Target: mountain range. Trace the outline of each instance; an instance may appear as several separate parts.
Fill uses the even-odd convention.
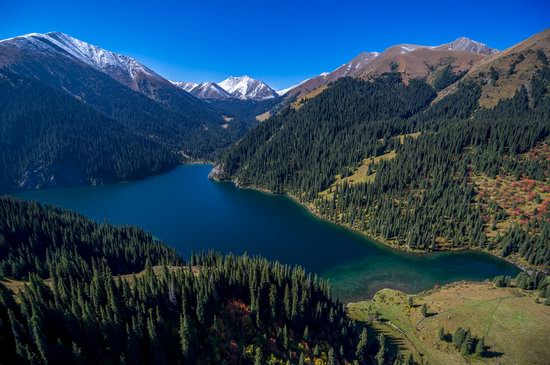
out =
[[[282,102],[269,117],[227,150],[211,173],[212,178],[234,181],[237,185],[291,195],[320,217],[364,233],[398,249],[426,251],[464,249],[482,250],[507,259],[523,267],[548,268],[550,231],[550,149],[550,30],[545,30],[499,53],[480,43],[462,38],[448,44],[433,47],[410,45],[394,46],[379,54],[364,54],[329,74],[323,74],[288,91]]]
[[[36,141],[44,142],[51,133],[51,138],[67,137],[64,143],[51,143],[39,150],[34,148],[41,143],[34,143],[30,149],[15,148],[2,151],[2,173],[0,177],[0,187],[4,190],[12,190],[105,182],[119,179],[136,178],[159,172],[182,161],[210,158],[220,150],[238,139],[253,124],[238,118],[226,119],[220,111],[181,89],[157,73],[132,58],[102,49],[62,33],[53,32],[44,34],[33,33],[0,41],[0,93],[6,95],[2,118],[2,142],[6,145],[21,146]],[[53,107],[44,115],[37,112],[37,99],[40,103],[40,109],[48,110],[47,105],[42,105],[46,99],[61,105],[69,103],[74,113],[68,115]],[[86,128],[75,128],[82,120],[93,120],[109,123],[113,128],[91,131]],[[90,160],[90,150],[107,152],[118,157],[111,161],[99,159]],[[127,152],[128,143],[120,144],[115,140],[131,140],[145,142],[133,146],[132,163]],[[43,125],[44,138],[37,136],[33,125]],[[70,139],[74,144],[69,148],[74,151],[68,155],[66,149]],[[148,161],[157,156],[157,161],[144,165],[137,161]],[[59,118],[48,118],[56,109]],[[116,166],[124,160],[125,167]],[[101,164],[96,168],[91,168],[91,164]],[[32,94],[24,90],[34,90]]]
[[[212,100],[236,99],[245,100],[254,100],[256,101],[276,98],[280,95],[264,82],[257,80],[245,75],[240,77],[230,77],[219,83],[209,82],[204,82],[199,84],[188,82],[177,82],[173,81],[173,84],[182,89],[201,99]]]
[[[292,87],[279,91],[280,95],[287,97],[299,97],[346,76],[365,78],[371,78],[391,70],[393,65],[397,65],[397,71],[403,74],[405,80],[412,78],[428,77],[442,68],[450,66],[455,73],[468,69],[486,57],[496,54],[498,50],[491,48],[484,44],[465,37],[460,37],[454,41],[437,46],[429,46],[409,44],[402,44],[390,47],[382,52],[362,52],[351,60],[330,72],[325,72],[315,77],[307,79]]]
[[[277,92],[264,83],[246,76],[229,78],[219,83],[172,82],[130,57],[111,52],[61,33],[31,34],[0,41],[0,194],[33,189],[104,183],[134,179],[164,172],[185,161],[215,161],[210,178],[232,181],[238,186],[288,195],[317,216],[404,251],[478,250],[506,259],[524,270],[514,279],[503,275],[479,285],[463,281],[413,295],[384,289],[371,302],[346,306],[332,296],[328,282],[302,270],[256,257],[223,257],[211,252],[184,258],[142,230],[99,223],[54,207],[0,197],[0,363],[244,363],[410,364],[483,362],[547,364],[546,327],[530,325],[545,316],[550,299],[550,29],[501,52],[465,37],[439,46],[400,44],[379,52],[363,52],[341,67]],[[458,262],[465,278],[477,261],[463,257]],[[483,276],[500,269],[500,262],[486,261],[490,270],[479,269]],[[379,280],[369,273],[356,290],[361,290],[370,279],[385,284],[389,273]],[[364,319],[366,328],[352,320],[351,314]],[[486,328],[498,316],[496,332]],[[412,291],[419,280],[411,270]],[[266,118],[260,123],[253,120],[260,112]],[[178,178],[175,190],[187,185]],[[452,262],[440,256],[442,266]]]
[[[457,90],[458,81],[474,79],[482,84],[480,104],[494,105],[504,96],[512,96],[516,89],[532,75],[533,69],[524,65],[536,63],[533,53],[524,53],[527,61],[521,62],[508,50],[500,52],[482,43],[463,37],[452,42],[437,46],[402,44],[391,47],[382,52],[363,52],[333,71],[308,79],[293,87],[276,91],[265,83],[247,76],[230,77],[218,83],[211,82],[195,83],[170,81],[133,58],[112,52],[59,32],[33,33],[0,41],[0,90],[13,102],[4,106],[8,109],[17,107],[16,113],[4,114],[3,141],[16,147],[20,142],[39,141],[39,136],[34,135],[30,123],[39,123],[36,108],[22,90],[34,89],[34,99],[55,100],[59,103],[70,103],[75,112],[60,119],[49,119],[44,126],[46,135],[57,128],[77,145],[100,151],[109,151],[134,168],[117,169],[113,166],[91,169],[89,155],[80,150],[71,154],[75,160],[60,162],[66,154],[60,144],[50,143],[45,151],[26,152],[17,148],[4,152],[2,185],[6,190],[105,182],[143,176],[167,169],[179,161],[214,159],[226,148],[242,137],[248,129],[256,125],[256,115],[274,115],[290,104],[297,107],[320,94],[336,81],[348,77],[372,81],[389,72],[398,73],[405,84],[416,79],[425,80],[438,94],[434,102]],[[80,114],[87,115],[83,120],[94,119],[114,126],[100,138],[97,131],[72,130]],[[140,150],[137,145],[133,147],[135,162],[128,162],[128,152],[112,141],[133,136],[136,141],[147,141],[147,149]],[[493,68],[507,72],[512,62],[516,71],[496,82],[487,77]],[[534,37],[541,44],[546,44],[545,32]],[[139,165],[136,160],[149,161],[146,165]],[[24,127],[16,135],[17,125]],[[158,159],[144,158],[145,153]]]

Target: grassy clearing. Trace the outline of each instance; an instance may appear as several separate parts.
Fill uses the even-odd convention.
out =
[[[27,284],[27,282],[18,280],[9,279],[5,279],[0,281],[3,285],[4,285],[15,294],[17,294],[25,289],[25,287]]]
[[[372,300],[349,304],[348,311],[351,317],[360,321],[372,322],[374,327],[393,339],[396,347],[406,354],[412,353],[415,359],[434,364],[497,364],[550,364],[550,307],[537,302],[537,293],[514,288],[495,288],[492,283],[459,282],[425,292],[415,296],[413,307],[408,306],[408,295],[395,290],[385,289],[378,292]],[[485,337],[486,352],[484,357],[478,358],[471,356],[465,357],[456,350],[451,343],[443,341],[438,338],[437,332],[440,327],[444,328],[446,333],[453,333],[458,327],[469,328],[476,337]],[[422,317],[420,307],[425,303],[428,308],[428,317]]]
[[[327,189],[319,194],[321,196],[326,196],[331,197],[334,189],[337,185],[345,182],[351,185],[362,183],[370,182],[374,181],[377,172],[373,169],[369,175],[369,165],[373,164],[377,164],[381,162],[381,161],[394,159],[397,155],[395,150],[391,150],[385,154],[377,157],[365,158],[358,167],[353,173],[352,175],[343,178],[341,174],[336,175],[334,183]]]
[[[344,181],[350,185],[361,183],[366,183],[374,181],[377,172],[373,169],[369,172],[369,166],[371,165],[380,163],[381,161],[394,159],[397,155],[395,150],[391,150],[383,155],[377,157],[365,158],[354,172],[350,176],[344,177],[340,174],[336,175],[334,183],[327,189],[319,194],[321,196],[331,196],[334,188],[339,184],[343,183]],[[415,133],[399,135],[391,138],[399,138],[400,144],[404,144],[408,138],[417,139],[421,134],[421,132],[415,132]]]
[[[416,133],[405,134],[397,136],[399,138],[400,144],[404,144],[406,139],[407,138],[416,139],[421,136],[421,132],[414,132]]]
[[[327,89],[327,85],[323,85],[318,88],[311,91],[303,95],[297,100],[290,105],[296,110],[298,110],[304,105],[305,101],[306,101],[313,98],[317,96],[321,93],[326,89]]]
[[[262,122],[268,119],[271,115],[270,111],[267,111],[263,113],[256,116],[255,118],[258,122]]]

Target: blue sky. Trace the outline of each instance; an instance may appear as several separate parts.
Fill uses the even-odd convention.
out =
[[[135,1],[54,1],[0,0],[0,39],[32,32],[61,31],[104,48],[132,56],[166,77],[176,80],[193,81],[220,81],[230,75],[247,75],[264,80],[275,88],[283,88],[325,71],[330,71],[363,51],[380,51],[397,43],[412,43],[434,45],[448,42],[463,35],[485,43],[495,48],[504,49],[550,26],[550,1],[469,1],[320,1],[259,0],[255,1],[213,1],[207,0],[153,1],[146,3]]]

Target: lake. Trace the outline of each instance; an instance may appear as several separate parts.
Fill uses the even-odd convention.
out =
[[[330,280],[333,291],[340,299],[347,302],[371,297],[377,290],[388,287],[412,293],[457,280],[482,280],[499,275],[517,275],[518,269],[505,261],[483,253],[469,252],[414,254],[397,251],[370,240],[359,234],[319,219],[287,197],[245,189],[238,189],[232,183],[211,181],[207,178],[211,165],[183,165],[167,173],[142,180],[105,185],[33,191],[17,194],[22,198],[48,203],[79,212],[97,221],[107,221],[114,224],[132,224],[143,228],[159,239],[178,249],[184,257],[194,252],[212,249],[225,253],[259,255],[288,264],[299,265]]]

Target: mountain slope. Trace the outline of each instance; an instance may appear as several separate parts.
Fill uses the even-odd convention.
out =
[[[461,37],[454,41],[438,46],[427,46],[408,44],[402,44],[390,47],[383,52],[363,52],[348,62],[331,72],[326,72],[307,80],[293,87],[283,90],[287,97],[299,97],[346,76],[357,77],[368,79],[390,71],[394,69],[402,74],[405,81],[414,78],[428,77],[441,68],[450,67],[453,73],[457,74],[469,69],[475,64],[490,55],[498,53],[498,51],[483,44],[465,37]]]
[[[219,113],[213,110],[205,103],[179,88],[133,59],[104,50],[59,33],[33,34],[0,41],[0,68],[43,83],[78,99],[131,129],[133,132],[192,158],[208,158],[241,136],[247,126],[239,121],[223,128],[224,122]]]
[[[368,234],[388,244],[407,250],[439,250],[465,248],[485,250],[526,266],[547,267],[550,256],[548,206],[550,202],[547,147],[550,130],[550,70],[547,64],[534,73],[527,88],[520,88],[510,100],[503,101],[491,110],[478,109],[482,85],[465,81],[460,83],[455,92],[435,103],[436,90],[425,80],[413,78],[403,82],[409,75],[395,67],[393,72],[370,76],[366,81],[350,78],[340,79],[318,95],[303,102],[299,108],[287,107],[250,132],[237,144],[230,149],[212,173],[212,177],[233,180],[239,185],[250,186],[293,195],[321,217]],[[408,50],[392,49],[402,56],[428,52],[439,56],[440,51],[407,46]],[[517,194],[503,190],[502,184],[518,180],[513,186]],[[464,55],[463,51],[452,51],[454,55]],[[371,67],[378,57],[366,66]],[[507,204],[513,198],[516,204]]]
[[[185,82],[175,82],[174,84],[180,88],[190,93],[194,96],[200,99],[211,100],[215,99],[217,100],[224,99],[228,99],[232,97],[231,95],[217,84],[212,82],[206,82],[198,84]]]
[[[495,49],[489,47],[485,44],[465,37],[460,37],[452,42],[434,48],[437,49],[442,49],[460,51],[477,54],[486,55],[492,55],[498,53],[499,51]]]
[[[187,92],[189,92],[198,85],[197,83],[189,82],[184,82],[172,81],[173,84],[179,88]]]
[[[16,62],[20,62],[23,58],[36,57],[37,55],[55,57],[64,56],[83,63],[107,75],[125,86],[169,107],[186,109],[201,108],[201,103],[187,94],[183,93],[170,82],[137,61],[133,58],[118,54],[87,43],[60,32],[52,32],[44,34],[35,33],[0,41],[0,67],[7,67]]]
[[[178,156],[161,145],[132,131],[116,121],[62,92],[55,90],[40,83],[0,69],[0,138],[2,145],[0,152],[0,192],[4,193],[19,190],[99,183],[139,178],[165,171],[179,163]]]
[[[305,80],[299,84],[288,89],[282,90],[280,95],[291,96],[298,96],[312,91],[322,86],[335,81],[340,78],[354,74],[357,70],[362,69],[370,62],[379,55],[377,52],[362,52],[349,62],[344,64],[331,72],[325,72],[315,77]]]
[[[392,69],[402,74],[404,81],[414,78],[423,78],[431,76],[438,70],[444,67],[450,67],[454,73],[459,73],[469,69],[473,65],[481,61],[488,56],[480,54],[467,52],[460,50],[451,50],[437,47],[433,48],[423,46],[407,45],[399,45],[388,49],[362,69],[355,72],[355,76],[367,79],[374,77],[386,72],[390,72]]]
[[[256,80],[248,76],[234,77],[232,76],[219,83],[219,86],[229,93],[232,97],[245,100],[251,99],[256,100],[264,100],[278,97],[277,92],[260,80]]]
[[[298,267],[291,267],[256,257],[221,255],[213,253],[194,255],[185,263],[173,250],[141,230],[133,227],[115,227],[109,224],[98,224],[79,215],[54,208],[8,198],[0,198],[0,331],[0,345],[3,363],[98,364],[116,363],[143,364],[245,364],[264,363],[263,358],[279,363],[296,362],[307,357],[317,362],[324,361],[347,363],[372,356],[366,344],[358,347],[361,332],[348,317],[343,304],[331,297],[329,285],[325,280],[314,277]],[[13,288],[15,283],[25,290],[10,290],[4,283]],[[378,347],[377,340],[370,343]]]
[[[473,82],[481,86],[482,92],[479,104],[483,107],[494,107],[500,100],[512,97],[520,86],[528,86],[534,74],[540,69],[548,64],[548,56],[550,53],[550,28],[529,38],[512,47],[485,59],[474,65],[464,77],[464,80]],[[447,95],[457,90],[457,85],[452,85],[447,89],[442,91],[438,100]]]

